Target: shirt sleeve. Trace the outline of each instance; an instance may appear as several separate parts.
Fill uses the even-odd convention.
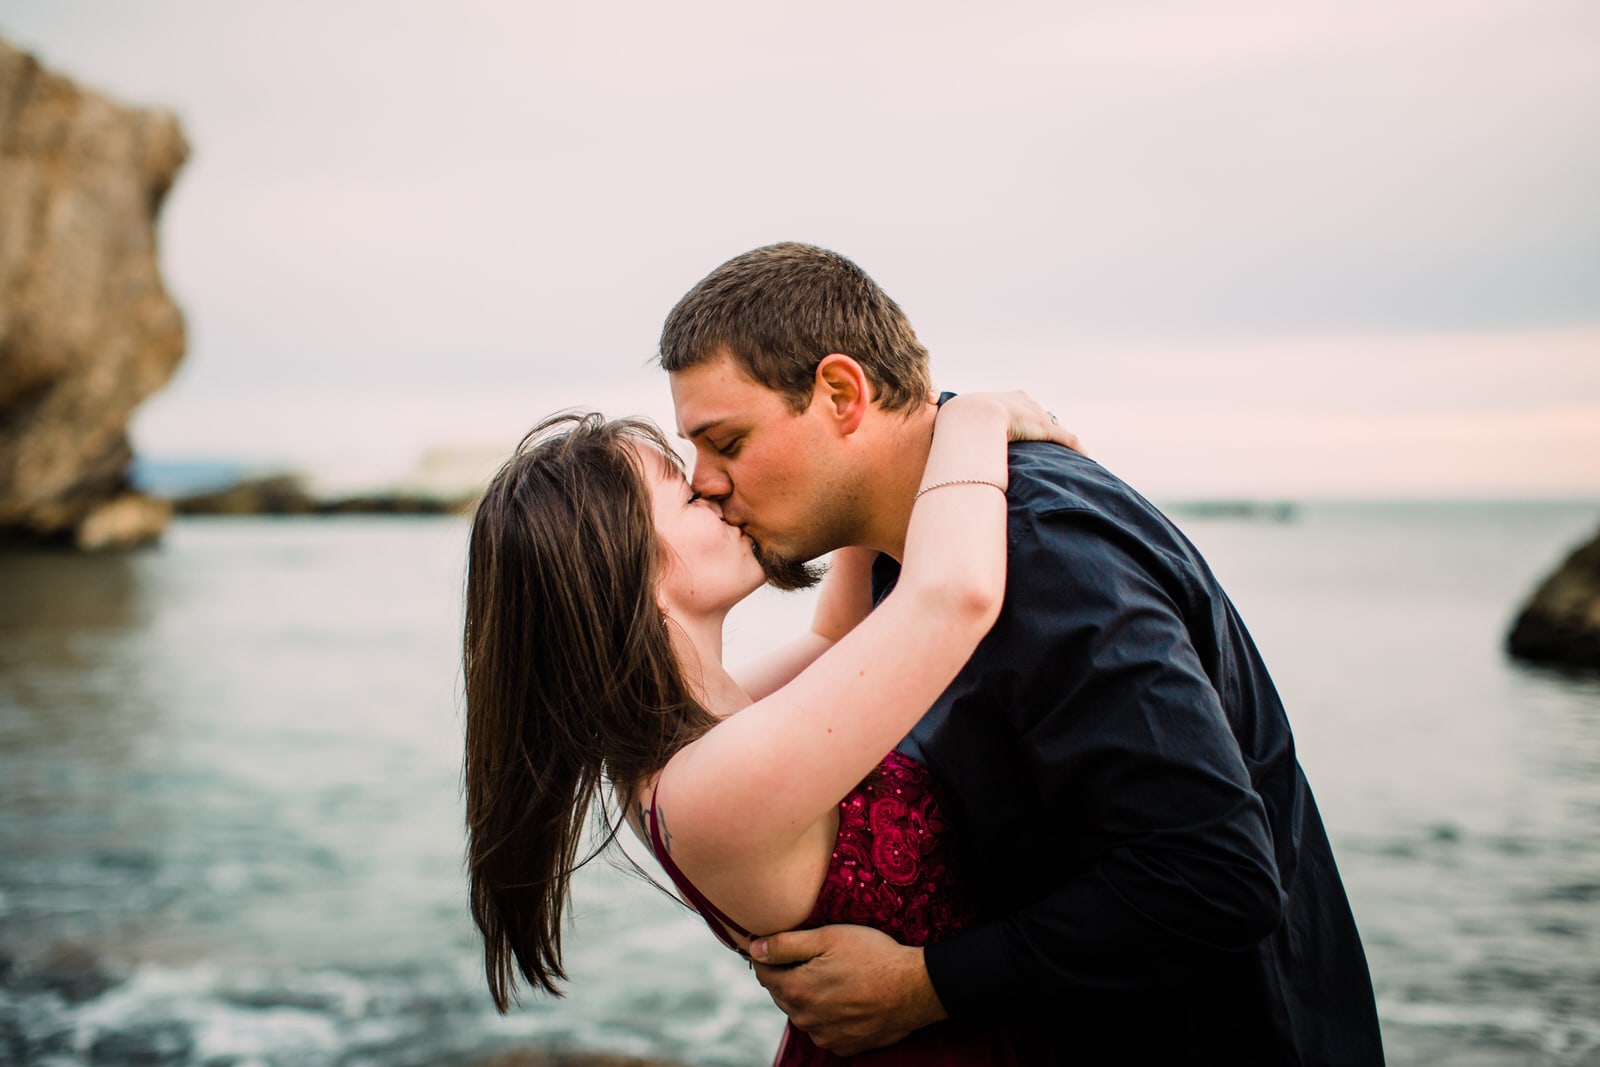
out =
[[[929,976],[948,1013],[960,1019],[1006,1018],[1074,993],[1125,992],[1176,984],[1263,940],[1281,921],[1283,902],[1269,824],[1224,709],[1189,628],[1205,629],[1203,594],[1163,550],[1111,527],[1099,516],[1065,508],[1013,526],[1007,606],[991,637],[1007,649],[1005,677],[983,680],[1023,738],[1043,805],[1072,815],[1075,843],[1086,847],[1088,862],[1070,864],[1049,892],[1013,913],[926,947]]]

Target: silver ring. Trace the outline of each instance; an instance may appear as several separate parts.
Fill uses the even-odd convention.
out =
[[[1050,412],[1046,412],[1053,424],[1059,424],[1059,420],[1055,414]]]

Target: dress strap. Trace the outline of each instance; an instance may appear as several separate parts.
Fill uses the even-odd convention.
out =
[[[656,801],[656,787],[653,788],[648,813],[650,838],[653,852],[686,901],[705,919],[712,930],[727,946],[740,954],[745,953],[726,931],[731,930],[748,940],[755,936],[732,920],[705,897],[689,880],[670,857],[660,830]]]

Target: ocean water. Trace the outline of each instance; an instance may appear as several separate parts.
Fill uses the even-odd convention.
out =
[[[155,1064],[250,1067],[459,1065],[509,1047],[562,1047],[657,1055],[704,1067],[742,1067],[768,1062],[782,1021],[744,966],[689,915],[630,873],[596,861],[579,876],[568,948],[568,997],[532,998],[502,1019],[489,1002],[462,886],[459,621],[466,523],[460,519],[180,520],[158,550],[115,558],[25,553],[0,556],[0,1063],[52,1065]],[[1540,576],[1600,523],[1600,502],[1579,503],[1303,505],[1290,522],[1180,516],[1241,609],[1282,688],[1367,943],[1392,1064],[1600,1065],[1600,679],[1518,667],[1504,657],[1501,641],[1516,607]],[[803,623],[807,599],[762,592],[734,616],[729,656],[751,655]]]

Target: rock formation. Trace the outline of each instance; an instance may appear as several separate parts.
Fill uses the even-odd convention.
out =
[[[131,490],[127,475],[131,454],[126,428],[136,406],[168,381],[184,353],[183,316],[163,288],[157,262],[155,223],[165,195],[189,150],[174,115],[164,112],[127,108],[42,68],[37,60],[0,40],[0,538],[51,541],[95,548],[137,543],[160,535],[168,508]]]
[[[1574,667],[1600,669],[1600,533],[1574,551],[1564,563],[1540,585],[1518,616],[1508,637],[1508,648],[1514,656],[1526,660]]]

